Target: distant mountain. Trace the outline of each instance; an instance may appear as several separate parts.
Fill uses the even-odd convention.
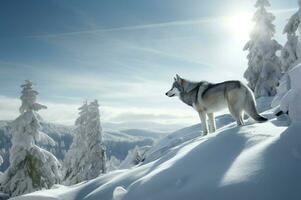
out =
[[[112,155],[119,160],[123,160],[127,155],[129,150],[133,149],[136,146],[140,147],[145,146],[149,146],[153,145],[155,141],[162,137],[166,135],[166,133],[157,132],[153,132],[144,130],[132,129],[133,130],[115,131],[109,131],[104,130],[103,135],[103,142],[107,149],[107,156],[109,160]],[[46,133],[50,137],[55,141],[55,145],[53,146],[47,143],[38,143],[39,146],[41,146],[54,154],[59,160],[63,160],[66,153],[69,149],[73,139],[73,134],[74,126],[69,126],[61,125],[50,123],[44,121],[41,122],[42,128],[42,132]],[[0,153],[3,157],[4,163],[0,167],[0,171],[4,171],[9,165],[9,150],[11,146],[11,134],[9,130],[9,121],[0,121]]]
[[[147,130],[153,132],[168,132],[170,133],[179,129],[183,127],[187,126],[187,124],[166,124],[153,122],[145,121],[136,121],[132,122],[114,123],[107,123],[109,122],[103,123],[103,128],[104,126],[106,130],[126,130],[130,129]]]
[[[135,137],[143,137],[157,139],[162,138],[162,137],[167,135],[170,133],[164,132],[154,132],[146,130],[134,129],[129,129],[125,130],[122,130],[122,132]]]

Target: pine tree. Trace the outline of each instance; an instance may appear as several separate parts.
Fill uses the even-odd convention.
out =
[[[272,23],[275,19],[274,15],[266,11],[265,7],[270,6],[269,0],[257,0],[255,6],[257,10],[253,18],[255,25],[250,35],[250,39],[245,46],[244,49],[250,51],[247,57],[249,61],[247,70],[245,71],[244,76],[247,80],[250,87],[254,92],[256,97],[265,96],[274,96],[276,93],[276,88],[281,77],[281,64],[280,59],[276,56],[276,52],[282,48],[280,44],[276,40],[272,39],[275,33],[275,27]]]
[[[271,105],[274,107],[278,106],[280,104],[281,100],[291,87],[290,79],[288,74],[286,73],[289,71],[300,63],[301,59],[301,46],[298,34],[297,33],[298,29],[301,30],[300,28],[301,16],[301,0],[299,0],[299,7],[298,11],[291,16],[284,28],[283,33],[287,35],[287,41],[283,48],[281,52],[281,56],[282,72],[284,74],[279,82],[279,86],[277,88],[277,93]]]
[[[135,146],[135,148],[130,150],[129,151],[126,157],[120,164],[119,168],[122,169],[129,168],[135,165],[137,165],[143,162],[144,162],[145,158],[146,158],[146,154],[150,147],[149,146],[145,146],[141,147]]]
[[[298,52],[299,50],[299,45],[298,36],[294,33],[291,34],[287,33],[287,41],[284,46],[281,52],[281,56],[282,72],[285,73],[299,62],[300,56]]]
[[[41,109],[46,109],[46,106],[36,103],[36,99],[38,92],[33,89],[33,85],[31,81],[26,81],[25,84],[21,85],[22,89],[22,94],[20,98],[22,102],[22,106],[20,108],[21,115],[11,123],[12,139],[12,146],[10,150],[10,165],[3,175],[0,185],[0,190],[12,196],[15,196],[31,192],[45,188],[49,188],[56,183],[60,183],[60,164],[53,154],[39,147],[35,144],[35,140],[39,140],[40,130],[41,129],[37,112]]]
[[[283,72],[286,72],[300,62],[301,54],[301,47],[298,36],[297,35],[298,28],[300,28],[301,14],[300,8],[301,6],[301,0],[299,0],[299,10],[291,16],[284,28],[283,33],[287,35],[287,41],[281,53],[282,68]]]
[[[106,171],[113,171],[119,169],[119,168],[121,161],[114,156],[112,154],[110,157],[106,162]]]
[[[76,128],[75,128],[73,141],[71,145],[70,149],[67,153],[64,162],[65,169],[64,176],[64,183],[67,185],[71,185],[82,181],[86,179],[85,178],[81,173],[83,171],[85,163],[84,164],[85,148],[85,140],[86,126],[88,115],[88,106],[86,101],[79,109],[79,116],[76,120],[75,123]]]
[[[99,106],[97,101],[95,101],[89,104],[86,102],[78,109],[80,110],[79,115],[75,123],[76,127],[74,140],[69,151],[66,156],[65,162],[65,184],[70,185],[78,183],[83,181],[92,179],[96,177],[101,173],[106,173],[106,160],[105,149],[102,143],[102,132],[100,123]]]
[[[91,162],[90,166],[87,166],[87,171],[89,172],[87,176],[88,180],[94,178],[98,176],[100,172],[105,173],[106,171],[106,165],[105,161],[106,157],[105,152],[105,148],[102,144],[102,129],[100,123],[99,105],[97,99],[89,104],[88,109],[89,110],[87,128],[87,141],[89,152],[89,159]]]

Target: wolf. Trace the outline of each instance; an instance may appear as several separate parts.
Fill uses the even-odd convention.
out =
[[[202,125],[203,133],[205,136],[209,132],[216,132],[216,126],[214,113],[223,109],[228,108],[232,116],[236,121],[238,126],[244,125],[243,117],[245,112],[253,119],[258,122],[264,122],[268,120],[259,114],[256,108],[256,104],[253,92],[250,88],[241,82],[237,80],[232,80],[214,84],[206,81],[196,82],[190,81],[180,77],[179,75],[176,75],[173,82],[172,87],[166,94],[169,98],[170,97],[178,96],[182,102],[194,108],[198,112]]]

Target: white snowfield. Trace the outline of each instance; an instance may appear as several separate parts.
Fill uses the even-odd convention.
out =
[[[90,181],[68,187],[57,185],[54,189],[41,191],[14,198],[20,200],[106,200],[214,200],[218,199],[227,200],[282,200],[286,199],[293,200],[301,200],[301,123],[293,123],[288,127],[284,125],[285,121],[271,119],[270,121],[262,124],[248,122],[249,126],[237,127],[232,122],[214,133],[204,137],[199,136],[173,146],[167,149],[156,160],[146,161],[142,165],[123,170],[114,171]],[[271,111],[264,116],[272,117]]]

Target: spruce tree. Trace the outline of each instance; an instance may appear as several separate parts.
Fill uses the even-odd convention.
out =
[[[299,0],[299,7],[298,11],[291,16],[284,28],[283,33],[287,35],[287,41],[281,53],[282,68],[283,72],[287,72],[290,68],[291,70],[295,65],[299,63],[301,58],[301,47],[297,32],[299,28],[300,30],[301,14],[300,8],[301,6],[301,0]]]
[[[90,166],[86,166],[87,168],[87,178],[90,179],[97,177],[101,172],[104,173],[106,172],[106,159],[105,148],[103,144],[102,143],[102,130],[100,122],[99,105],[97,100],[91,102],[88,107],[89,115],[88,113],[87,134],[87,145],[89,152],[89,154]]]
[[[257,0],[255,6],[257,10],[254,15],[253,20],[255,23],[253,30],[250,35],[250,39],[245,46],[244,49],[249,51],[248,57],[248,67],[243,76],[247,79],[249,87],[254,91],[256,97],[265,96],[274,96],[276,93],[276,88],[278,84],[281,77],[281,63],[279,58],[277,57],[276,52],[282,48],[280,44],[275,40],[273,39],[275,32],[275,27],[272,23],[275,19],[274,15],[266,10],[265,7],[271,6],[268,0]]]
[[[79,116],[76,120],[75,123],[75,127],[73,141],[69,150],[66,155],[64,162],[64,184],[69,185],[75,184],[84,180],[85,180],[85,178],[81,173],[84,169],[85,162],[84,161],[84,157],[86,152],[85,145],[85,141],[86,127],[88,115],[88,106],[86,101],[78,110],[79,110]]]
[[[106,173],[106,160],[105,149],[102,143],[102,131],[100,123],[99,106],[96,100],[89,104],[86,102],[78,109],[80,110],[79,115],[75,123],[76,126],[74,139],[70,149],[67,154],[64,164],[65,164],[65,184],[68,185],[76,184],[85,180],[89,180],[99,176],[100,173]]]
[[[281,79],[277,88],[277,93],[271,104],[274,108],[280,104],[281,100],[291,87],[291,82],[289,76],[287,72],[289,71],[299,64],[301,60],[301,50],[300,37],[299,39],[300,32],[298,35],[298,29],[301,30],[300,28],[301,16],[301,0],[299,0],[299,7],[298,11],[293,14],[289,19],[287,23],[284,28],[283,32],[287,37],[287,41],[284,46],[281,52],[281,56],[282,72],[284,74]]]
[[[300,58],[299,49],[299,45],[298,36],[294,33],[291,34],[287,33],[287,41],[281,51],[281,60],[282,68],[281,68],[283,73],[287,72],[287,71],[293,67],[298,63]]]
[[[20,98],[22,102],[20,109],[20,116],[10,124],[12,133],[12,146],[10,150],[10,165],[3,175],[0,185],[0,190],[12,196],[15,196],[31,192],[45,188],[49,188],[53,185],[60,182],[60,164],[53,154],[39,147],[35,143],[39,138],[41,129],[37,112],[42,109],[46,109],[47,107],[36,102],[38,92],[33,89],[33,85],[31,81],[26,81],[25,84],[21,85],[22,89],[22,94]]]

